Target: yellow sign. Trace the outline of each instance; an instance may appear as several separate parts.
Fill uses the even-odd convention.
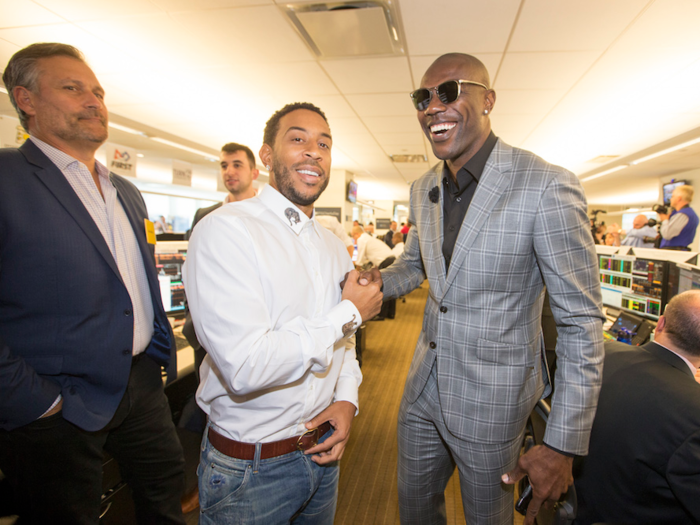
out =
[[[146,238],[148,243],[154,245],[156,244],[156,236],[155,232],[154,223],[148,219],[144,219],[145,227]]]

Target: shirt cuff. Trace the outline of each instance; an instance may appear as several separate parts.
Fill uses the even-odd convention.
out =
[[[39,419],[43,417],[57,406],[62,399],[62,395],[60,393],[53,403],[38,419]]]
[[[359,401],[358,390],[359,386],[357,382],[354,378],[341,378],[336,385],[334,402],[345,401],[352,403],[357,409],[355,413],[356,417],[359,413]]]
[[[563,451],[560,450],[547,444],[548,443],[543,443],[545,446],[554,451],[564,456],[573,458],[576,457],[576,454],[571,453]]]
[[[327,313],[327,317],[335,330],[336,342],[351,335],[359,328],[363,321],[358,310],[352,302],[348,300],[342,300],[338,305],[334,307]]]

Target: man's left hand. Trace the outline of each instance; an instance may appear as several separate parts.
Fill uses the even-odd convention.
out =
[[[533,490],[533,498],[529,504],[523,525],[534,525],[537,514],[544,503],[551,505],[561,497],[573,483],[572,467],[573,459],[557,452],[550,448],[542,445],[538,445],[530,449],[527,453],[520,457],[515,469],[503,475],[503,482],[507,484],[514,484],[527,475]]]
[[[322,465],[336,461],[341,459],[348,440],[350,435],[350,429],[357,409],[353,404],[347,401],[338,401],[330,406],[311,420],[305,424],[307,429],[312,429],[317,427],[328,421],[334,429],[333,434],[322,443],[315,446],[305,451],[305,454],[314,454],[311,459],[318,464]]]

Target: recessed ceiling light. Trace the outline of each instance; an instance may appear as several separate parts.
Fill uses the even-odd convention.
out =
[[[109,122],[109,127],[122,131],[132,134],[146,137],[147,135],[143,132],[127,126],[112,122]]]
[[[695,144],[700,143],[700,137],[695,139],[691,140],[669,148],[663,150],[636,160],[632,161],[631,164],[636,165],[658,157],[672,152],[680,150]]]
[[[626,165],[620,165],[605,171],[593,175],[580,180],[580,182],[584,182],[592,180],[626,168],[630,166]]]
[[[209,153],[187,146],[165,139],[158,137],[149,137],[151,140],[167,145],[202,156],[214,162],[217,160],[213,154]]]

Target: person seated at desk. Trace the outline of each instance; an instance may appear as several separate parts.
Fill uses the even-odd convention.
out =
[[[392,254],[397,258],[403,253],[404,249],[404,236],[399,232],[395,232],[392,238],[393,247],[392,250]]]
[[[589,455],[575,466],[575,483],[578,500],[577,525],[587,525],[600,522],[667,525],[700,524],[700,385],[693,378],[700,364],[700,291],[693,290],[677,295],[668,304],[657,325],[655,340],[641,347],[635,347],[614,341],[605,342],[606,355],[603,372],[603,382],[590,440]]]
[[[389,257],[394,257],[390,248],[381,240],[375,238],[370,235],[360,226],[353,226],[352,231],[352,237],[355,241],[357,245],[358,251],[356,266],[363,266],[370,262],[376,267],[380,267]]]

